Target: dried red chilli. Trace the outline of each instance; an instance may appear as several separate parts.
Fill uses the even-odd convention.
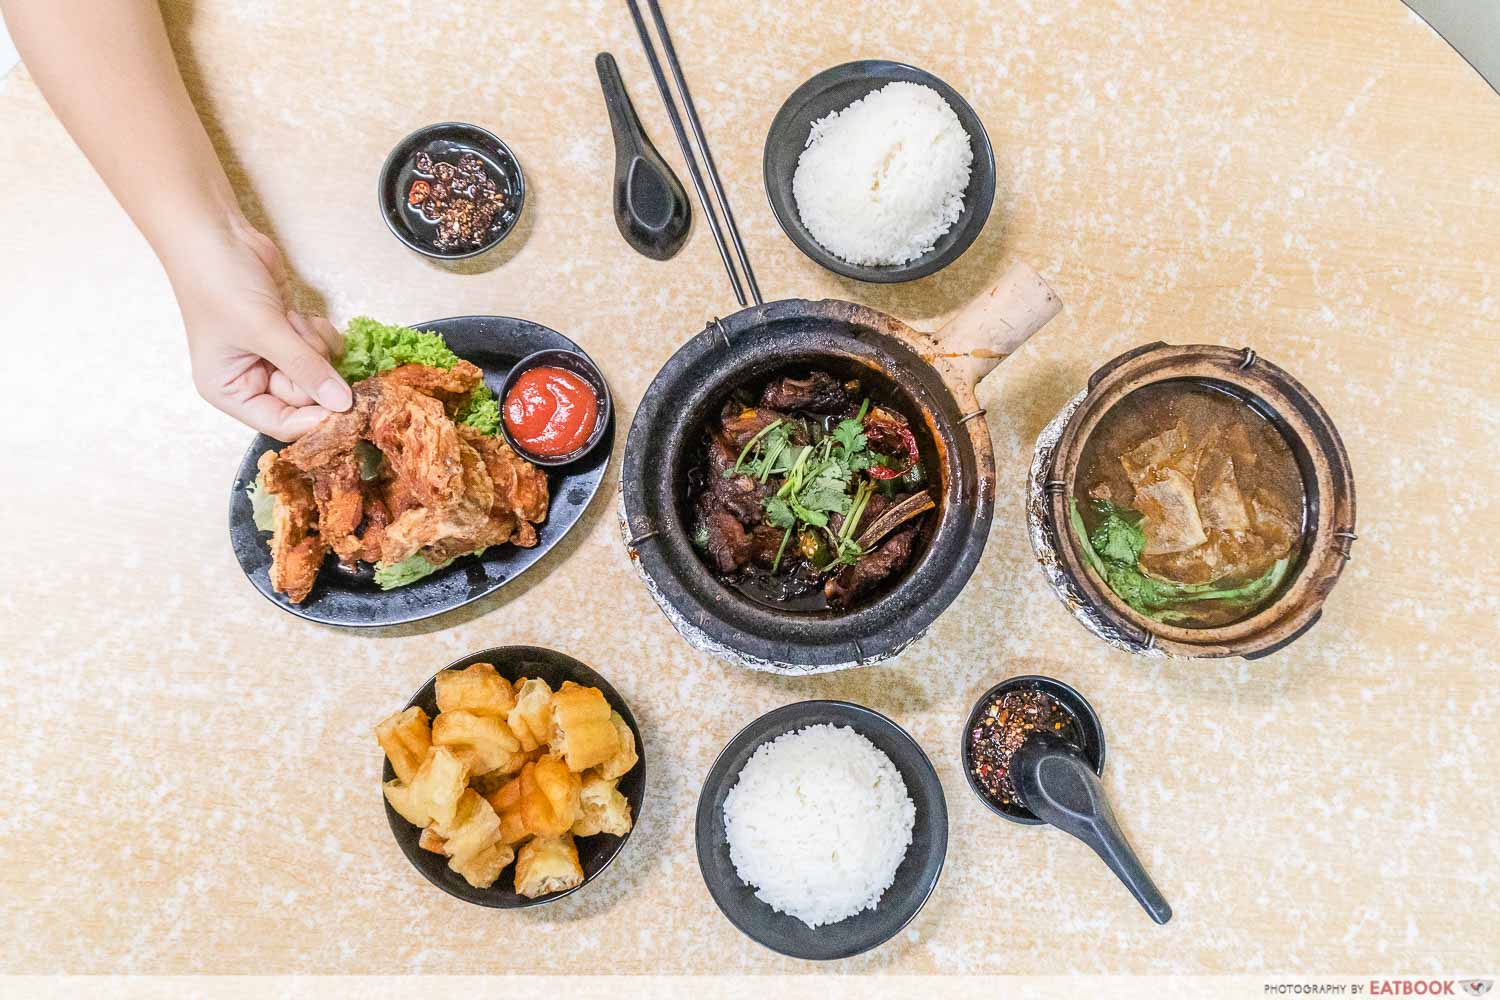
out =
[[[905,461],[899,468],[873,464],[867,471],[871,478],[878,480],[890,480],[904,475],[916,465],[919,454],[917,442],[911,430],[902,424],[881,419],[872,414],[865,422],[865,431],[873,450],[888,455],[894,461]],[[906,453],[904,457],[891,454],[890,440],[893,435]]]

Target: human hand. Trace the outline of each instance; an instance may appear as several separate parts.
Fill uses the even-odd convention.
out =
[[[351,390],[329,362],[342,348],[342,337],[328,320],[321,317],[307,317],[287,307],[282,257],[271,240],[237,217],[228,226],[208,234],[168,267],[186,328],[194,383],[203,399],[244,424],[281,441],[294,441],[335,411],[347,410],[352,404]]]

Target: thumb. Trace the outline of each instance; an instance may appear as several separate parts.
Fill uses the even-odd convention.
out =
[[[337,412],[348,410],[352,404],[352,394],[350,388],[324,356],[308,344],[286,320],[277,318],[257,338],[256,351],[267,361],[322,407]]]

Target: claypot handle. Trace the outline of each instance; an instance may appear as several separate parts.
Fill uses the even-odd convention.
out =
[[[993,288],[968,304],[933,336],[945,356],[975,385],[1061,310],[1061,300],[1042,277],[1028,265],[1017,262],[1010,267]]]

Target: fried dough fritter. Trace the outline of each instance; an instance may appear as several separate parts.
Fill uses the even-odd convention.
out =
[[[634,734],[600,689],[565,680],[555,693],[543,678],[507,677],[492,663],[480,663],[439,673],[434,683],[438,712],[430,721],[419,706],[391,715],[376,727],[376,736],[398,777],[382,786],[389,805],[420,831],[419,848],[448,857],[450,868],[476,888],[489,888],[514,860],[514,891],[532,898],[575,887],[584,877],[574,838],[601,834],[624,838],[635,824],[629,799],[619,787],[620,778],[639,763]],[[595,726],[618,727],[622,735],[607,738],[619,751],[606,761],[580,772],[575,759]],[[525,662],[509,664],[523,670]]]
[[[452,415],[484,377],[479,368],[463,361],[448,371],[412,363],[354,383],[352,409],[332,416],[292,446],[262,455],[258,465],[262,483],[275,500],[271,579],[273,587],[298,604],[309,596],[326,552],[331,549],[348,566],[358,561],[396,563],[420,552],[437,566],[458,556],[510,541],[523,547],[537,544],[534,524],[546,519],[549,489],[544,471],[516,455],[501,439],[453,422]],[[361,441],[378,448],[379,463],[372,475]]]

